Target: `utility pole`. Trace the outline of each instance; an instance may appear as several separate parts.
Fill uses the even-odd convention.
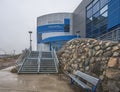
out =
[[[32,31],[29,31],[30,37],[30,49],[29,47],[30,51],[32,51],[32,42],[31,37]]]

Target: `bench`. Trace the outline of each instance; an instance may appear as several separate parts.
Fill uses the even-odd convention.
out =
[[[74,82],[78,84],[80,86],[86,90],[86,92],[95,92],[98,84],[100,80],[99,79],[89,75],[77,70],[74,75],[72,74],[68,74],[69,78],[70,76],[71,82],[73,85],[74,83]],[[90,83],[92,86],[89,86]],[[88,85],[88,83],[89,83],[89,84]]]

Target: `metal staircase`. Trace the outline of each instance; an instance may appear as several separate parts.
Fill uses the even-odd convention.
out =
[[[28,56],[27,58],[26,56],[22,63],[19,69],[18,68],[18,73],[58,73],[58,69],[55,57],[54,55],[56,55],[52,52],[44,52],[32,51]]]

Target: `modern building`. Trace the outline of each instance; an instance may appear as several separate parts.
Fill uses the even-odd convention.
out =
[[[120,0],[83,0],[79,6],[77,7],[73,13],[73,30],[74,32],[72,33],[76,33],[76,31],[80,31],[80,36],[83,37],[90,38],[94,38],[104,40],[113,40],[120,41]]]
[[[62,46],[62,45],[66,43],[66,41],[70,40],[74,38],[79,37],[75,34],[79,34],[80,37],[85,38],[93,38],[101,40],[107,40],[120,41],[120,0],[82,0],[82,1],[73,13],[55,13],[42,16],[38,17],[37,20],[37,46],[38,50],[51,50],[51,48],[56,48],[54,49],[59,50]]]
[[[52,14],[44,15],[37,18],[37,50],[40,51],[48,51],[52,49],[52,48],[56,48],[54,49],[59,50],[66,42],[67,41],[77,37],[76,35],[73,35],[73,17],[72,13],[54,13]]]

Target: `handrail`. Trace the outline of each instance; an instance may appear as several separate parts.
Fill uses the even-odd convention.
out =
[[[20,55],[16,61],[15,68],[16,66],[18,71],[19,69],[18,70],[19,66],[22,66],[19,64],[23,63],[24,59],[29,55],[30,51],[28,50],[24,50],[22,54]]]
[[[26,60],[26,58],[27,60],[31,53],[30,51],[28,54],[23,60],[22,65],[21,63],[19,70],[18,68],[18,73],[19,73],[23,66]]]
[[[57,66],[59,65],[59,61],[57,57],[55,49],[54,50],[54,55],[56,60]]]
[[[54,58],[53,56],[56,67],[56,70],[58,73],[59,61],[57,57],[55,49],[52,49],[53,54]]]
[[[40,69],[41,60],[40,57],[41,59],[41,52],[39,52],[38,61],[38,74]]]
[[[22,65],[21,66],[18,71],[18,73],[19,73],[23,66],[26,60],[26,57],[23,61]]]

